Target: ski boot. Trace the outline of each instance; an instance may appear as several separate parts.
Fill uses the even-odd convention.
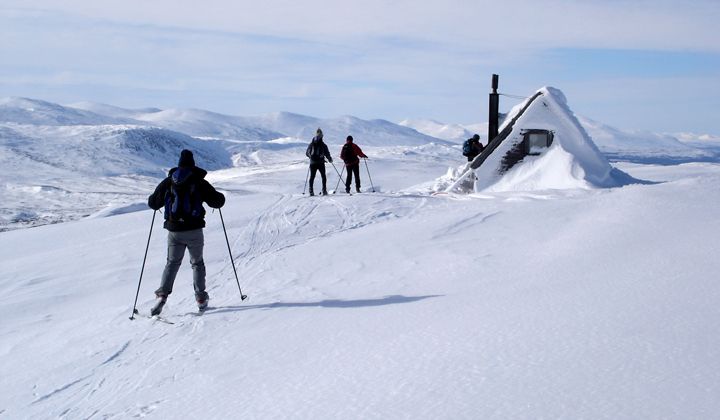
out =
[[[165,295],[157,295],[157,299],[155,304],[151,310],[150,314],[152,315],[150,316],[155,316],[160,314],[167,300],[167,296]]]
[[[209,301],[209,297],[203,298],[205,299],[199,298],[197,301],[198,306],[198,310],[202,312],[203,311],[206,309],[207,309]]]

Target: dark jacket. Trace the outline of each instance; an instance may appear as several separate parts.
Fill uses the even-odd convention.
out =
[[[182,181],[185,183],[195,183],[199,198],[203,202],[213,208],[221,208],[225,202],[225,196],[216,190],[208,181],[204,179],[208,172],[203,169],[196,167],[192,167],[190,175]],[[166,198],[170,192],[171,186],[173,182],[172,176],[179,168],[173,168],[169,172],[167,177],[159,183],[154,192],[148,198],[148,206],[154,210],[158,210],[162,208],[166,205]],[[202,214],[198,217],[194,217],[184,221],[174,221],[168,220],[168,212],[166,208],[165,217],[164,228],[172,232],[192,230],[206,227],[205,226],[204,216],[205,212],[202,208]]]
[[[484,148],[484,147],[480,141],[472,138],[467,140],[470,141],[471,150],[469,154],[467,155],[468,161],[471,161],[481,153],[483,152]]]
[[[368,158],[362,151],[359,146],[354,143],[350,142],[342,146],[340,157],[344,162],[346,166],[351,166],[355,165],[359,163],[359,158]]]
[[[310,160],[310,165],[315,164],[316,165],[320,164],[324,164],[325,158],[330,162],[332,162],[332,158],[329,151],[327,145],[323,142],[321,137],[316,136],[312,140],[308,146],[306,151],[306,155]]]

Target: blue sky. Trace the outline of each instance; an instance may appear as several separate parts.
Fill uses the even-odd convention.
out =
[[[663,132],[720,133],[720,32],[715,28],[720,18],[720,2],[713,0],[678,1],[610,0],[508,0],[502,3],[479,0],[427,0],[303,1],[267,0],[260,2],[217,0],[92,1],[86,0],[5,0],[0,7],[0,96],[23,96],[63,103],[93,101],[126,107],[199,108],[235,115],[256,115],[279,110],[323,117],[346,115],[399,121],[406,118],[429,118],[448,123],[475,123],[487,120],[487,98],[491,74],[500,73],[500,92],[527,96],[544,85],[561,88],[574,112],[619,128]],[[518,101],[503,96],[500,107],[507,110]]]

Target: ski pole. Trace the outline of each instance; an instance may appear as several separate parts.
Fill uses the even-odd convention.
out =
[[[333,162],[330,162],[339,178],[339,181],[342,177],[339,171],[337,171],[337,169]],[[336,188],[337,190],[337,187]]]
[[[129,319],[134,321],[134,315],[138,313],[137,308],[137,304],[144,268],[149,247],[152,230],[157,211],[156,209],[153,213],[150,230],[146,247],[145,254],[144,256],[139,280],[134,304],[132,313]]]
[[[371,176],[370,175],[369,168],[367,162],[367,158],[364,158],[366,169],[367,170],[369,179],[371,183],[372,188],[372,192],[376,192],[375,191]]]
[[[341,176],[339,171],[337,171],[337,169],[333,162],[330,162],[333,167],[338,175],[340,178]]]
[[[241,295],[241,300],[245,300],[248,296],[243,294],[240,285],[232,254],[223,218],[221,209],[218,208],[225,237],[230,257],[231,262],[236,279],[237,284]]]
[[[336,185],[336,187],[334,191],[333,190],[333,194],[335,194],[338,187],[339,187],[339,183],[341,182],[342,177],[342,173],[344,173],[345,166],[343,164],[342,170],[341,168],[340,176]]]
[[[305,185],[303,190],[303,194],[304,196],[307,187],[310,170],[310,168],[308,165],[308,172],[307,170]]]

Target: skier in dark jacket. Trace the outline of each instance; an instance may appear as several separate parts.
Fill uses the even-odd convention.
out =
[[[463,148],[465,153],[464,154],[467,158],[469,162],[474,160],[476,156],[478,156],[485,149],[480,141],[480,135],[476,134],[471,138],[464,143]]]
[[[359,174],[360,158],[368,158],[362,151],[353,141],[353,138],[350,134],[346,139],[346,144],[342,147],[340,156],[345,164],[347,171],[347,175],[345,183],[345,187],[346,193],[350,193],[350,187],[352,182],[353,174],[355,175],[355,180],[356,192],[360,192],[361,187]]]
[[[209,297],[205,289],[206,272],[203,258],[204,236],[202,230],[205,226],[203,202],[214,208],[221,208],[225,202],[225,196],[216,190],[205,178],[207,171],[195,166],[193,154],[188,150],[182,150],[177,167],[170,170],[168,175],[148,198],[148,206],[154,210],[158,210],[164,207],[164,228],[168,230],[168,247],[167,262],[161,278],[160,286],[155,292],[157,300],[151,311],[151,315],[159,315],[171,291],[187,247],[190,255],[190,260],[193,271],[193,282],[197,304],[201,311],[207,307]]]
[[[314,181],[317,171],[319,171],[322,179],[322,195],[327,195],[327,190],[326,185],[327,181],[325,167],[325,158],[332,164],[332,158],[327,146],[323,141],[323,135],[322,130],[318,128],[315,135],[306,150],[306,155],[310,160],[310,165],[309,192],[310,196],[314,196]]]

